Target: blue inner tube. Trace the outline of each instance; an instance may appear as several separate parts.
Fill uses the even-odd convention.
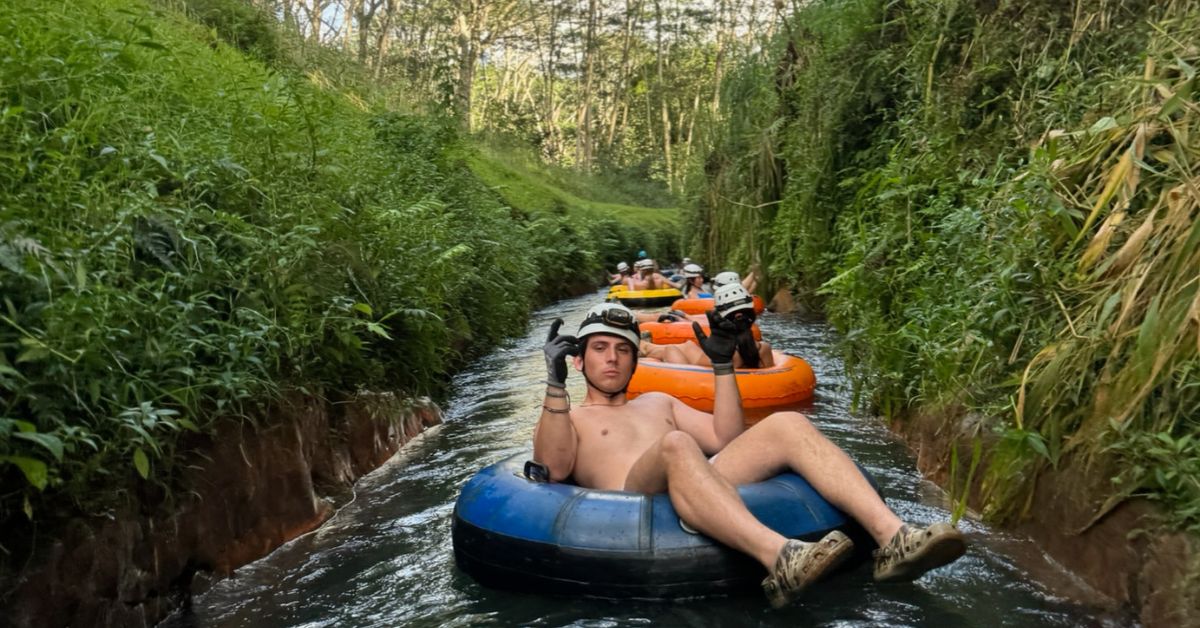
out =
[[[486,586],[510,590],[598,597],[656,599],[715,594],[757,586],[766,573],[759,563],[702,535],[684,531],[667,495],[584,489],[570,484],[532,482],[522,474],[524,455],[518,455],[482,469],[463,486],[454,509],[452,531],[455,560],[459,568]],[[857,563],[867,556],[875,543],[858,525],[826,501],[803,478],[787,472],[766,481],[737,488],[742,498],[757,519],[786,537],[813,541],[838,528],[855,540]]]

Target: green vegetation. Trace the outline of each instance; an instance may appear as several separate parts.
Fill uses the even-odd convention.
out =
[[[602,249],[599,259],[575,260],[563,259],[556,265],[541,269],[548,286],[565,265],[584,263],[590,270],[598,261],[604,268],[613,269],[619,261],[631,261],[638,250],[646,250],[669,261],[679,257],[679,208],[653,207],[605,201],[650,202],[671,200],[655,186],[626,181],[619,184],[601,177],[590,177],[516,157],[521,152],[511,149],[502,154],[489,150],[480,150],[468,160],[473,172],[510,205],[526,211],[539,220],[564,221],[573,226],[582,242],[600,243]]]
[[[1200,196],[1195,186],[1200,116],[1194,95],[1200,15],[1197,1],[1090,3],[842,0],[812,4],[788,18],[770,59],[744,62],[725,82],[725,124],[708,162],[709,184],[701,191],[692,243],[714,259],[763,262],[775,282],[786,282],[823,301],[831,320],[844,332],[843,355],[872,406],[895,418],[916,405],[962,405],[990,416],[994,442],[981,467],[989,510],[995,517],[1019,516],[1033,482],[1044,468],[1079,464],[1114,478],[1113,492],[1095,515],[1135,492],[1163,500],[1176,526],[1200,532],[1200,448],[1192,436],[1200,427]]]
[[[169,6],[102,0],[63,3],[19,0],[0,4],[0,380],[0,525],[54,513],[89,512],[147,479],[168,487],[183,435],[208,430],[222,416],[255,419],[278,392],[291,387],[335,397],[366,388],[436,394],[448,372],[520,329],[533,302],[595,285],[603,261],[633,254],[643,218],[629,210],[607,219],[605,205],[578,200],[545,184],[541,189],[589,212],[581,217],[510,207],[467,166],[485,163],[449,120],[390,110],[395,94],[363,88],[353,72],[328,71],[352,64],[326,50],[302,59],[251,9],[213,0],[187,3],[201,27]],[[645,237],[667,242],[668,217],[656,210]],[[595,240],[606,223],[624,228],[621,237]]]

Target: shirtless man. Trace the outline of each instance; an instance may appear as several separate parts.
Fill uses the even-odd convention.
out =
[[[672,282],[663,275],[655,270],[655,264],[653,260],[648,258],[639,260],[635,263],[634,267],[638,274],[630,278],[630,280],[626,285],[631,290],[653,290],[671,288],[678,288],[679,284]]]
[[[761,481],[788,469],[806,478],[821,495],[860,523],[882,548],[876,552],[874,578],[879,581],[907,581],[958,558],[966,550],[963,536],[946,522],[921,528],[905,525],[881,500],[851,460],[798,412],[778,412],[746,430],[732,360],[737,341],[731,322],[712,326],[708,337],[696,326],[697,339],[712,361],[716,381],[713,415],[698,411],[665,394],[647,393],[629,401],[625,393],[637,362],[638,327],[633,313],[622,305],[605,303],[591,308],[578,331],[578,338],[558,334],[562,319],[552,323],[544,349],[548,373],[543,410],[534,433],[534,459],[548,468],[551,481],[573,480],[586,488],[668,494],[681,519],[704,534],[759,561],[768,572],[762,586],[771,604],[778,608],[796,599],[807,586],[831,572],[852,554],[852,541],[838,530],[813,543],[786,539],[757,520],[743,504],[734,486]],[[568,354],[585,378],[587,393],[579,407],[572,408],[565,389]]]
[[[617,264],[617,273],[610,276],[609,286],[623,285],[627,285],[627,281],[631,276],[631,270],[629,266],[626,262],[622,261]]]
[[[714,308],[706,313],[711,329],[726,322],[732,323],[737,345],[733,360],[734,368],[768,368],[774,366],[774,357],[771,345],[765,341],[756,342],[749,332],[756,319],[752,296],[738,283],[730,283],[717,288],[714,298]],[[712,362],[700,345],[689,342],[677,344],[657,344],[644,340],[639,343],[639,357],[647,357],[669,363],[711,366]]]

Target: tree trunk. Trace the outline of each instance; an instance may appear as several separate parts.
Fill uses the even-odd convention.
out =
[[[560,53],[558,46],[557,30],[559,23],[559,2],[552,2],[549,9],[548,40],[548,47],[543,63],[543,104],[539,118],[542,122],[544,136],[543,153],[547,158],[554,159],[561,155],[560,137],[561,133],[557,121],[558,106],[554,93],[556,77],[556,68]]]
[[[375,0],[371,0],[367,3],[360,3],[359,8],[357,38],[357,49],[356,53],[359,64],[363,66],[367,65],[369,45],[369,33],[374,20],[375,15],[382,3]]]
[[[577,111],[576,162],[585,172],[590,171],[592,154],[590,133],[592,102],[591,104],[594,61],[595,31],[597,4],[596,0],[589,0],[583,53],[584,57],[583,65],[584,73],[582,91],[579,106]]]
[[[611,148],[614,141],[617,124],[618,115],[628,111],[628,104],[625,100],[629,78],[631,58],[630,52],[635,16],[640,16],[644,0],[626,0],[622,54],[618,78],[614,91],[614,104],[611,111],[605,143],[605,148]]]
[[[351,49],[352,40],[355,28],[355,23],[360,17],[362,0],[347,0],[343,17],[342,42],[342,47],[346,53],[350,53]],[[360,20],[358,28],[363,28]]]
[[[474,74],[477,57],[477,53],[474,43],[468,35],[460,34],[458,38],[458,48],[459,60],[458,77],[455,95],[455,112],[459,120],[460,126],[469,133],[471,129],[471,103]]]
[[[656,60],[662,131],[662,144],[667,183],[670,190],[674,191],[674,179],[671,148],[671,124],[668,107],[668,101],[665,94],[663,40],[663,16],[661,0],[655,0],[656,22]]]
[[[321,40],[322,14],[325,4],[323,0],[312,0],[312,6],[309,10],[309,18],[312,42],[319,44]]]
[[[477,4],[478,0],[458,0],[455,21],[455,32],[457,48],[458,73],[454,97],[454,110],[461,128],[469,133],[471,129],[471,105],[474,74],[480,50],[479,36],[481,23],[485,21],[483,13],[487,10],[487,4]]]
[[[373,74],[375,79],[378,80],[382,77],[383,69],[383,63],[387,53],[391,39],[391,28],[396,8],[395,0],[386,0],[384,7],[385,10],[377,39]]]

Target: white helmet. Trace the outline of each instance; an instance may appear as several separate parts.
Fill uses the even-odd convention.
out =
[[[614,335],[622,338],[630,342],[636,351],[640,343],[640,332],[636,316],[631,310],[623,305],[615,303],[602,303],[591,308],[587,313],[576,334],[577,338],[581,340],[590,335],[601,333]]]
[[[712,280],[714,288],[719,288],[722,286],[729,284],[740,284],[741,279],[739,274],[733,271],[723,271],[715,276]]]
[[[630,268],[626,262],[622,261],[617,264],[617,271],[620,273],[628,272]]]
[[[682,273],[685,278],[702,277],[704,272],[702,267],[697,264],[689,263],[682,268]]]
[[[714,296],[715,303],[714,308],[720,317],[726,317],[735,312],[743,310],[754,311],[753,298],[740,283],[725,284],[716,289]]]
[[[653,260],[648,258],[638,260],[635,264],[635,268],[638,270],[651,269],[655,266]]]

